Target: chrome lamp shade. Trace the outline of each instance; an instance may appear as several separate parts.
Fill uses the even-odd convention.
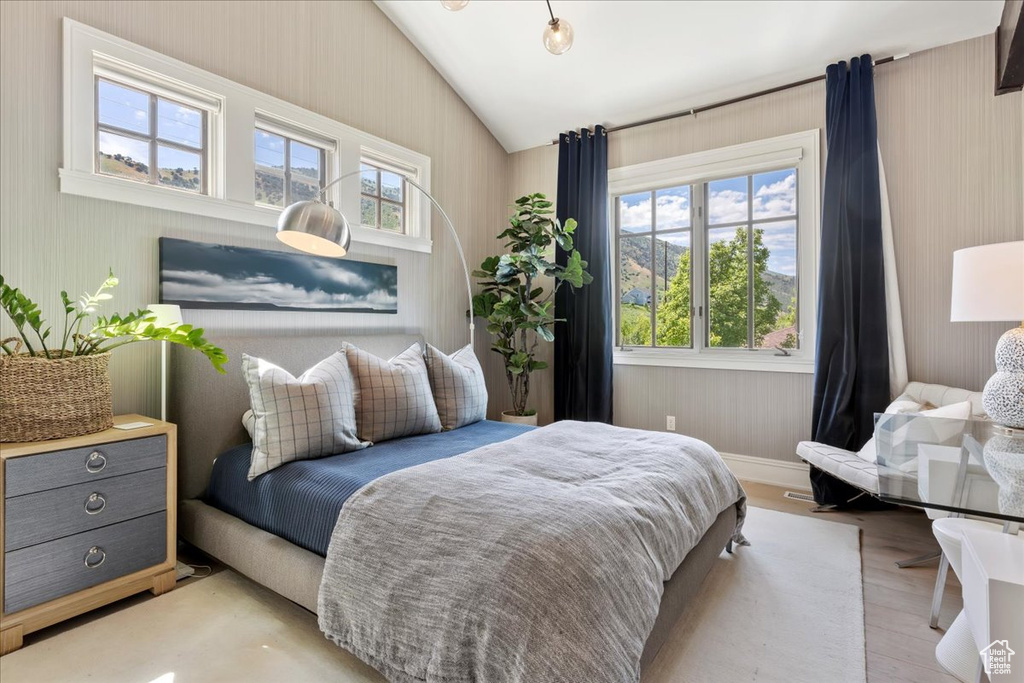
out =
[[[292,247],[311,254],[328,257],[339,258],[344,257],[349,250],[351,239],[351,231],[347,220],[338,210],[327,204],[317,201],[306,200],[294,203],[285,208],[279,217],[277,227],[277,236],[279,240]]]

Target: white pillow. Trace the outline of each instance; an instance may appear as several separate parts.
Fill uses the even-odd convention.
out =
[[[261,474],[291,461],[328,456],[365,448],[368,444],[359,440],[356,435],[353,380],[345,355],[339,352],[333,354],[296,378],[287,371],[265,360],[243,354],[242,369],[248,385],[253,416],[252,427],[253,446],[248,479],[252,480]]]
[[[901,396],[885,410],[886,414],[902,414],[915,413],[922,416],[958,420],[969,420],[972,412],[972,405],[970,401],[965,401],[927,410],[909,410],[910,404],[905,396]],[[874,435],[856,454],[862,459],[873,464],[877,462],[877,450]],[[938,434],[938,440],[943,441],[956,435],[952,433],[947,435]]]

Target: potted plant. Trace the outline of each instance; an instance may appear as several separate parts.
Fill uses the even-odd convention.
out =
[[[60,337],[51,339],[52,328],[42,318],[39,307],[19,290],[11,287],[0,277],[0,304],[19,335],[0,341],[0,442],[47,440],[97,432],[113,425],[111,388],[108,367],[111,350],[140,341],[166,341],[197,350],[206,355],[217,371],[224,373],[223,365],[229,360],[223,351],[203,338],[203,330],[184,324],[173,327],[156,327],[156,316],[143,309],[124,315],[97,316],[92,324],[83,331],[86,321],[112,296],[108,291],[119,284],[113,271],[94,294],[86,293],[75,303],[65,291],[61,292],[65,315]]]
[[[542,193],[536,193],[516,199],[509,225],[497,238],[506,240],[507,253],[485,259],[473,276],[481,279],[482,290],[473,298],[473,315],[487,319],[487,331],[495,336],[491,349],[502,356],[513,408],[502,413],[502,421],[537,425],[537,412],[528,407],[531,372],[546,368],[547,364],[535,358],[539,340],[554,341],[554,294],[564,284],[578,289],[594,279],[585,269],[587,264],[573,247],[573,235],[578,223],[570,217],[563,226],[552,214],[552,205]],[[564,266],[554,263],[553,258],[554,244],[570,254]],[[543,277],[554,279],[552,286],[546,290],[538,281]]]

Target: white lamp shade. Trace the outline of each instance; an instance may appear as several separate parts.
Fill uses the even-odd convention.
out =
[[[168,304],[149,304],[146,309],[150,311],[151,317],[157,318],[153,323],[157,328],[172,327],[176,327],[183,323],[181,310],[178,305]]]
[[[955,251],[953,257],[951,321],[1024,321],[1024,241],[1019,241],[978,246]]]

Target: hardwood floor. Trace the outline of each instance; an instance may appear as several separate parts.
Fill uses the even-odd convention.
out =
[[[931,598],[937,571],[937,561],[921,567],[900,569],[895,566],[896,561],[938,550],[938,545],[931,533],[930,522],[923,512],[909,509],[873,512],[841,512],[811,513],[812,504],[783,498],[784,488],[743,481],[750,505],[794,514],[812,516],[825,520],[856,525],[861,529],[861,550],[865,607],[865,621],[868,682],[956,683],[956,679],[944,672],[934,658],[934,647],[962,607],[960,586],[953,572],[949,572],[938,628],[933,630],[928,625]]]

